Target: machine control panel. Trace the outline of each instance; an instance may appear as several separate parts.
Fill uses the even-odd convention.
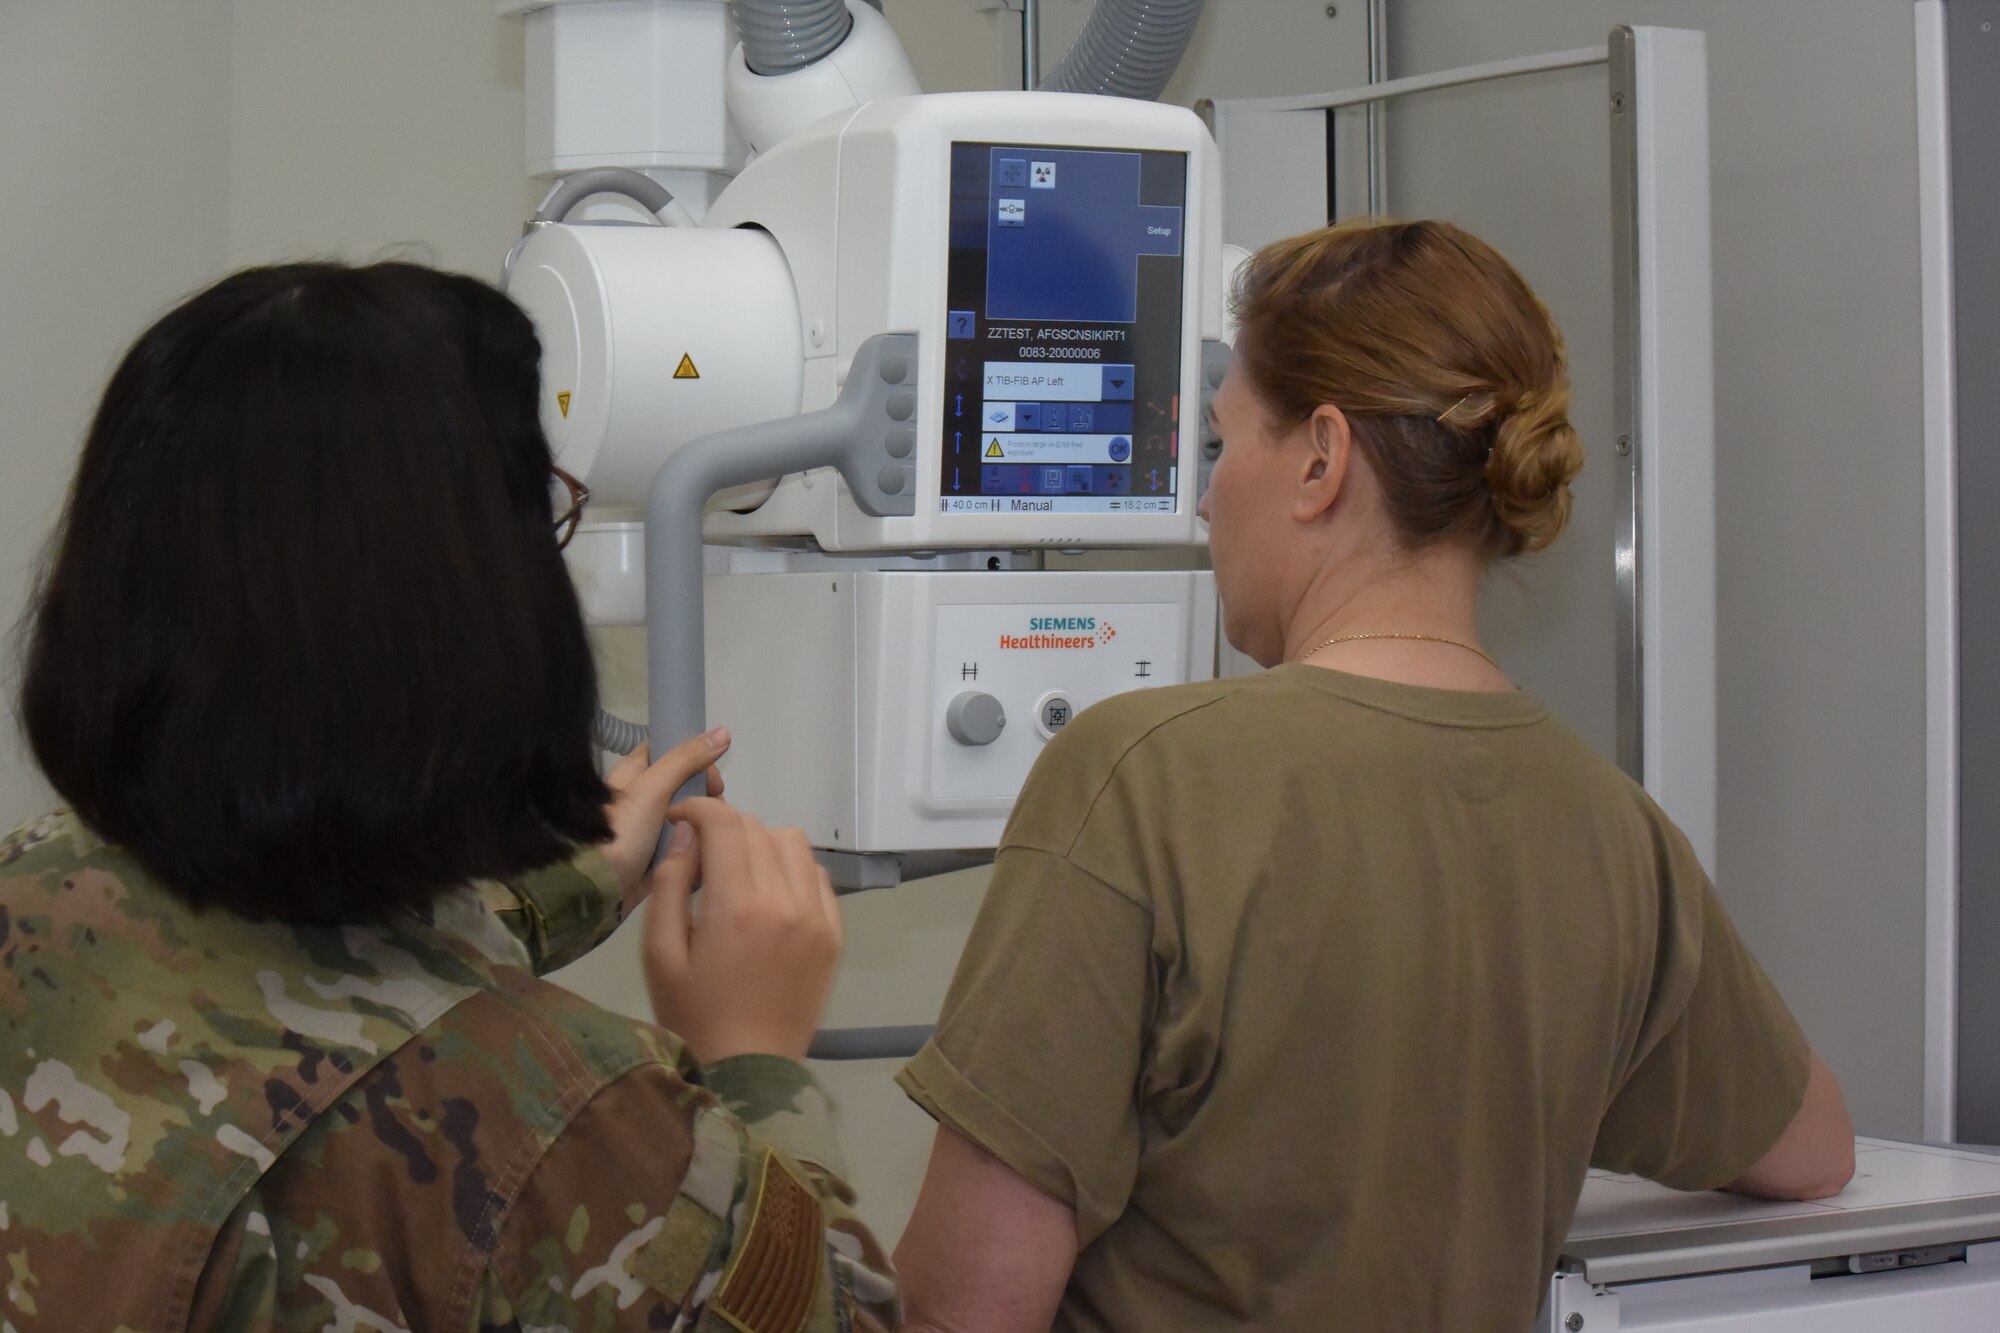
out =
[[[957,142],[951,145],[951,199],[939,508],[951,515],[1173,513],[1181,506],[1180,394],[1188,166],[1186,153]]]
[[[1175,595],[1206,576],[1159,572],[1139,576],[1123,598],[1092,597],[1115,578],[1064,597],[1062,581],[1081,575],[1044,573],[1008,576],[1041,598],[991,602],[942,598],[932,611],[930,780],[927,795],[941,801],[1011,798],[1044,748],[1086,708],[1114,694],[1210,676],[1213,664],[1195,658],[1189,642],[1205,642],[1190,626],[1189,606]],[[994,731],[991,743],[960,739],[973,691],[1007,718],[1025,722]],[[1142,588],[1156,595],[1145,601],[1131,595]],[[1205,644],[1214,642],[1210,623]]]

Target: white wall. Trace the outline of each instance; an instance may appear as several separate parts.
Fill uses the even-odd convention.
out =
[[[1911,6],[1879,0],[1631,0],[1613,9],[1590,0],[1389,0],[1391,74],[1401,75],[1599,42],[1616,20],[1705,29],[1710,60],[1717,430],[1720,887],[1739,925],[1843,1082],[1864,1130],[1915,1135],[1921,1130],[1924,780],[1923,527],[1914,83]],[[1567,328],[1572,345],[1610,342],[1609,324]]]
[[[520,25],[496,18],[493,0],[234,0],[233,13],[228,213],[230,266],[332,255],[361,260],[396,255],[492,279],[542,189],[523,175],[523,40]]]
[[[13,630],[34,568],[60,506],[88,418],[107,375],[132,338],[149,320],[221,267],[225,256],[229,133],[229,5],[227,0],[189,0],[169,6],[46,0],[9,0],[0,6],[0,208],[0,398],[8,427],[0,436],[0,665],[0,828],[10,828],[51,804],[49,791],[27,761],[12,714],[17,675]]]
[[[396,253],[492,277],[537,192],[522,176],[521,34],[496,18],[490,0],[341,0],[179,0],[171,5],[102,0],[8,0],[0,6],[0,178],[9,182],[0,214],[0,401],[8,404],[10,429],[0,439],[0,625],[15,625],[35,562],[57,513],[91,411],[113,364],[144,326],[193,289],[240,264],[332,255],[360,258]],[[10,639],[0,653],[6,724],[0,731],[0,827],[10,828],[53,802],[25,754],[12,718],[17,659]]]

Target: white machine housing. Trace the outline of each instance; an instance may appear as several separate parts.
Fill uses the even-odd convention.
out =
[[[697,217],[748,158],[749,147],[730,114],[721,80],[714,76],[738,45],[728,0],[499,0],[498,14],[521,22],[525,30],[526,156],[529,175],[547,178],[590,167],[622,167],[642,171],[665,184]]]
[[[728,775],[731,800],[804,829],[817,847],[854,853],[994,847],[1029,770],[1056,731],[1076,712],[1128,690],[1208,678],[1213,674],[1215,615],[1212,574],[1176,571],[837,571],[709,577],[704,607],[712,662],[708,691],[711,715],[734,728]],[[946,719],[954,698],[981,693],[1004,710],[1005,723],[990,744],[964,744],[951,737]]]
[[[691,438],[733,427],[802,411],[804,352],[792,271],[771,236],[755,229],[670,228],[646,225],[593,224],[543,227],[521,248],[510,280],[509,293],[533,316],[542,346],[542,418],[558,462],[587,484],[601,510],[640,509],[664,456]]]
[[[908,468],[903,512],[867,512],[834,466],[724,493],[706,511],[705,540],[740,549],[740,570],[705,580],[706,717],[732,727],[731,795],[771,820],[805,827],[817,847],[862,855],[992,848],[1040,750],[1076,712],[1124,690],[1211,678],[1216,667],[1213,577],[1197,571],[1042,572],[1008,551],[1197,544],[1203,401],[1219,379],[1223,272],[1215,146],[1202,122],[1182,107],[1036,92],[893,97],[827,115],[756,156],[693,228],[599,223],[544,225],[516,253],[510,290],[535,320],[544,346],[543,419],[558,461],[593,490],[593,514],[569,552],[592,618],[630,624],[644,605],[638,516],[662,464],[690,439],[816,411],[836,403],[860,347],[879,335],[914,335],[915,359],[893,383],[882,464]],[[1047,400],[1113,382],[1122,363],[1128,402],[1096,401],[1096,422],[1125,422],[1122,438],[1095,432],[1096,462],[1061,465],[1116,473],[1121,443],[1130,460],[1122,486],[1147,492],[1136,510],[1107,488],[1038,510],[981,492],[987,511],[945,512],[942,471],[952,359],[1004,366],[1040,347],[1066,372],[1061,382],[1030,375]],[[1079,273],[1108,275],[1130,320],[1070,313],[994,321],[1008,329],[1033,319],[1039,336],[948,328],[955,186],[978,178],[984,204],[959,204],[961,301],[970,275],[994,293],[996,267],[1012,266],[1011,309],[1043,300],[1068,308],[1066,280],[1035,266],[1046,243]],[[1052,239],[1000,237],[1011,178],[1031,161],[1061,175],[1026,203]],[[1128,200],[1133,211],[1110,228],[1131,273],[1089,264],[1097,199]],[[996,408],[980,370],[959,365],[953,408],[973,418]],[[1070,448],[1057,431],[1007,447]],[[984,270],[964,244],[975,224],[987,247]],[[955,720],[970,699],[983,725],[974,736]],[[925,570],[909,553],[947,553]],[[976,155],[955,145],[1024,148]],[[1141,439],[1153,476],[1138,479]]]
[[[877,519],[862,512],[839,485],[806,486],[804,478],[786,478],[770,501],[751,514],[718,517],[709,530],[719,540],[811,533],[827,551],[1015,546],[1126,547],[1197,543],[1195,460],[1201,421],[1184,405],[1200,403],[1201,342],[1222,337],[1220,186],[1213,141],[1196,115],[1182,108],[1111,98],[1041,93],[965,93],[876,102],[802,131],[752,163],[718,201],[709,225],[761,227],[783,248],[796,279],[806,359],[803,403],[808,410],[832,402],[858,344],[880,332],[916,332],[919,340],[915,515]],[[994,142],[1055,148],[1165,150],[1187,155],[1178,444],[1181,466],[1176,511],[1170,514],[941,514],[938,463],[948,377],[945,342],[951,145],[955,142]]]
[[[1185,109],[1118,99],[1035,93],[970,93],[887,99],[826,118],[756,158],[714,203],[700,229],[554,226],[527,240],[516,261],[514,293],[535,319],[550,350],[543,416],[559,460],[586,481],[605,508],[637,508],[642,485],[672,448],[698,434],[825,407],[835,400],[857,347],[877,333],[916,333],[914,513],[876,517],[863,511],[831,469],[784,479],[768,497],[733,495],[710,515],[705,532],[712,543],[783,544],[807,536],[828,552],[1182,545],[1203,540],[1196,514],[1203,341],[1223,336],[1222,266],[1214,144],[1198,118]],[[1180,348],[1173,447],[1179,464],[1171,513],[942,513],[939,468],[948,380],[946,337],[952,147],[955,142],[1167,152],[1185,155]],[[789,285],[770,261],[781,255]]]
[[[1630,1176],[1593,1171],[1585,1185],[1537,1329],[1539,1333],[1964,1333],[1988,1333],[2000,1325],[2000,1157],[1989,1151],[1858,1138],[1854,1181],[1838,1197],[1813,1201],[1765,1201],[1716,1192],[1682,1193]]]

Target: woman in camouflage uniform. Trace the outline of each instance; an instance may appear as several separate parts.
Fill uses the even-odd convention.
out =
[[[796,830],[773,831],[711,797],[668,810],[670,795],[727,749],[721,731],[598,778],[589,733],[596,692],[580,614],[552,534],[549,449],[538,424],[538,345],[525,315],[483,283],[407,265],[291,265],[238,273],[190,299],[141,338],[114,374],[94,422],[31,621],[21,711],[36,759],[70,807],[0,840],[0,1217],[11,1262],[0,1312],[6,1330],[846,1329],[894,1326],[898,1299],[879,1246],[852,1213],[821,1096],[800,1061],[830,984],[840,925],[832,894]],[[599,942],[626,909],[650,897],[646,970],[661,1028],[619,1018],[535,978]],[[649,876],[650,851],[667,817],[678,821],[671,852]],[[699,923],[687,909],[698,876],[708,889]]]

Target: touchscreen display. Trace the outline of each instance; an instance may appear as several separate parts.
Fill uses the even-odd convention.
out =
[[[1178,427],[1187,163],[1184,153],[954,143],[952,153],[941,506],[948,513],[1172,512],[1178,491]]]

